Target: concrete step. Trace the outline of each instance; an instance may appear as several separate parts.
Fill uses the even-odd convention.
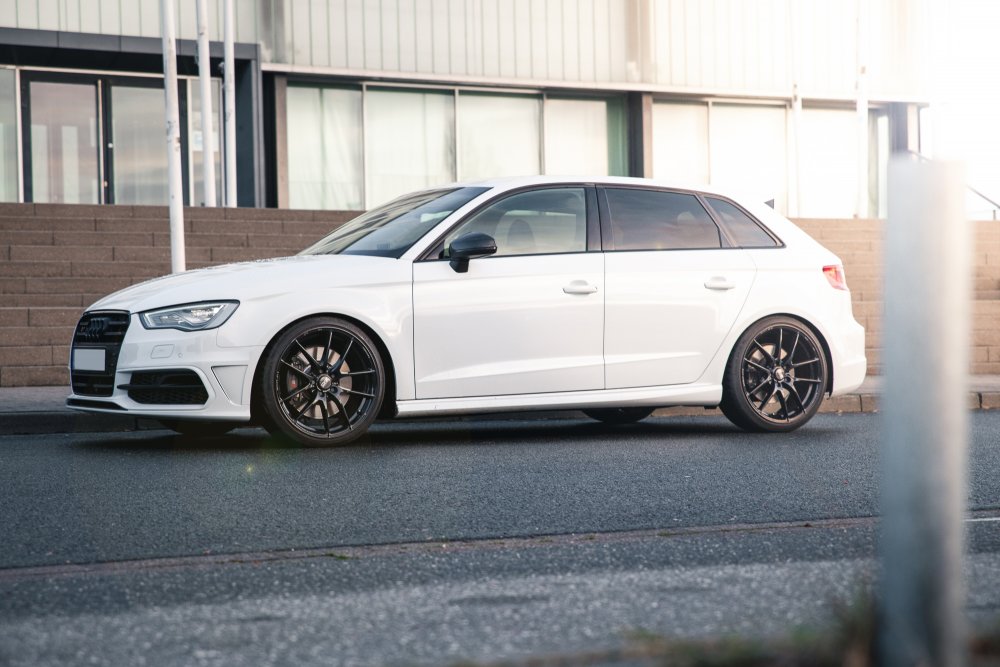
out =
[[[41,365],[37,366],[0,366],[0,387],[47,386],[67,386],[69,382],[69,372],[66,365]]]

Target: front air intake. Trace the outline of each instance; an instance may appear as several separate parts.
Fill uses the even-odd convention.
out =
[[[126,390],[130,399],[140,404],[173,405],[204,405],[208,399],[208,393],[196,372],[190,370],[178,369],[174,370],[142,371],[133,373],[129,384],[119,385],[119,389]]]

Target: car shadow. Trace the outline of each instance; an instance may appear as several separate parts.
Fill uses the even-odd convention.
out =
[[[652,444],[663,444],[673,437],[718,442],[720,438],[738,436],[740,446],[745,446],[747,437],[765,443],[800,443],[805,439],[835,431],[835,427],[813,423],[791,434],[746,433],[719,416],[677,417],[652,417],[636,424],[610,425],[583,418],[541,418],[533,419],[475,418],[434,419],[378,422],[359,440],[346,446],[327,449],[302,448],[294,442],[272,436],[261,428],[242,428],[221,436],[191,436],[176,434],[167,430],[148,430],[111,434],[93,434],[92,438],[77,442],[76,447],[90,451],[141,453],[236,453],[270,451],[334,451],[357,452],[364,449],[390,450],[396,448],[482,445],[526,447],[581,444],[589,442],[626,439],[648,441]]]

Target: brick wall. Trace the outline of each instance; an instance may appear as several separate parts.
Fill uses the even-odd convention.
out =
[[[112,291],[171,271],[167,207],[30,204],[0,204],[0,386],[61,385],[68,383],[68,349],[74,325],[85,307]],[[185,214],[188,268],[294,254],[356,213],[343,212],[260,209],[187,208]],[[875,220],[802,220],[799,225],[844,259],[856,317],[866,328],[870,371],[878,373],[882,307],[881,282],[882,222]],[[972,344],[973,373],[1000,373],[1000,222],[976,222],[974,330]]]
[[[170,239],[167,207],[34,204],[0,204],[0,387],[68,384],[68,355],[73,329],[84,308],[112,291],[170,272]],[[187,268],[295,254],[356,214],[352,212],[230,208],[186,208],[185,217]]]

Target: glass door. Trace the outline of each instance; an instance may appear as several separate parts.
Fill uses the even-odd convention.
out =
[[[22,94],[25,99],[25,108],[23,133],[25,149],[25,200],[36,202],[69,203],[101,203],[101,170],[99,112],[99,83],[95,80],[36,80],[25,77],[22,83]]]
[[[168,203],[168,180],[167,151],[165,139],[164,94],[161,81],[119,83],[114,80],[108,83],[107,112],[110,127],[107,156],[109,180],[111,184],[109,203],[164,205]]]
[[[20,78],[24,112],[22,119],[25,201],[34,202],[146,205],[164,205],[168,203],[168,174],[165,129],[163,80],[157,77],[102,76],[68,72],[25,71]],[[182,173],[185,205],[189,200],[189,177],[188,86],[183,81],[179,86]]]

